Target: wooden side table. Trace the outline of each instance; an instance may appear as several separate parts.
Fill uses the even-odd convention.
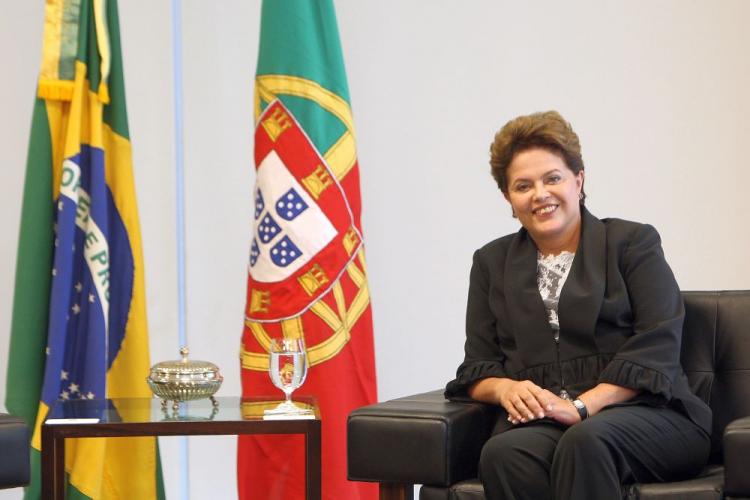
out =
[[[306,499],[321,500],[321,422],[318,408],[314,399],[300,397],[295,403],[306,405],[313,410],[314,418],[302,420],[264,420],[262,411],[264,407],[274,406],[281,401],[270,398],[217,398],[218,406],[214,409],[208,399],[181,403],[179,412],[173,412],[171,406],[163,411],[160,401],[153,398],[100,400],[80,400],[60,401],[55,404],[42,427],[42,499],[63,500],[65,496],[65,438],[154,436],[237,435],[244,434],[301,434],[305,435]]]

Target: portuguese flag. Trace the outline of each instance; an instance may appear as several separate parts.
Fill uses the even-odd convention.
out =
[[[145,380],[150,365],[147,333],[143,265],[124,92],[116,0],[46,0],[42,65],[34,108],[24,190],[16,273],[7,384],[6,406],[11,413],[23,417],[34,430],[32,441],[32,481],[26,492],[26,499],[40,499],[40,426],[54,403],[61,399],[96,399],[151,396]],[[67,499],[152,499],[164,497],[159,471],[156,438],[130,438],[69,440],[66,444]]]
[[[270,338],[304,338],[309,366],[307,381],[294,394],[316,397],[322,417],[322,498],[333,500],[376,499],[377,485],[351,482],[346,480],[346,419],[352,409],[376,402],[376,390],[371,311],[361,224],[361,204],[355,134],[334,8],[331,0],[263,1],[259,55],[255,87],[255,154],[254,225],[248,270],[247,298],[241,352],[243,396],[283,396],[271,383],[268,375]],[[238,486],[240,499],[304,499],[304,441],[302,436],[240,436],[238,456]],[[273,403],[246,405],[242,408],[249,413],[261,412]]]

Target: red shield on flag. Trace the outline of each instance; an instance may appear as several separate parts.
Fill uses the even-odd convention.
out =
[[[322,421],[322,477],[323,499],[373,499],[376,495],[376,485],[346,481],[346,417],[352,409],[373,403],[376,399],[370,303],[361,232],[359,228],[359,180],[356,161],[343,178],[332,170],[288,108],[277,99],[270,102],[258,119],[255,134],[256,187],[254,194],[254,226],[248,274],[246,316],[241,356],[242,366],[243,396],[281,396],[281,392],[272,385],[268,373],[270,339],[276,337],[301,338],[305,340],[309,370],[306,382],[293,395],[315,396],[319,404]],[[301,436],[241,436],[238,456],[238,488],[240,498],[304,499],[304,442]],[[244,403],[242,411],[254,416],[279,402]]]
[[[249,321],[274,322],[291,318],[304,312],[322,296],[328,293],[357,253],[361,245],[361,235],[354,223],[352,212],[343,189],[289,110],[277,99],[267,107],[261,116],[255,134],[255,158],[257,179],[255,194],[255,224],[249,269],[246,317]]]

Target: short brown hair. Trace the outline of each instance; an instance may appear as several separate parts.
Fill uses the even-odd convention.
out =
[[[490,148],[490,160],[491,172],[500,189],[504,194],[508,194],[507,175],[507,170],[515,155],[523,151],[536,148],[544,149],[561,157],[569,169],[577,175],[584,167],[579,139],[569,123],[557,111],[546,111],[518,117],[508,122],[496,134]],[[585,199],[585,194],[582,187],[581,196],[581,205]]]

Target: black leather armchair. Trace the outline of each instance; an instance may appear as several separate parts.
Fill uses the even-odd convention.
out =
[[[486,404],[445,401],[442,390],[397,399],[357,409],[350,414],[348,421],[348,476],[351,480],[380,482],[381,499],[413,499],[413,484],[422,484],[420,500],[484,500],[483,487],[476,477],[481,448],[489,436],[496,418],[496,409]],[[683,292],[686,310],[681,358],[693,391],[711,406],[714,414],[711,463],[696,478],[682,482],[630,485],[625,493],[627,499],[711,500],[716,499],[750,499],[750,291]]]
[[[28,427],[23,419],[0,413],[0,488],[9,488],[28,485],[29,481],[30,467],[30,452],[29,445],[30,439]]]

